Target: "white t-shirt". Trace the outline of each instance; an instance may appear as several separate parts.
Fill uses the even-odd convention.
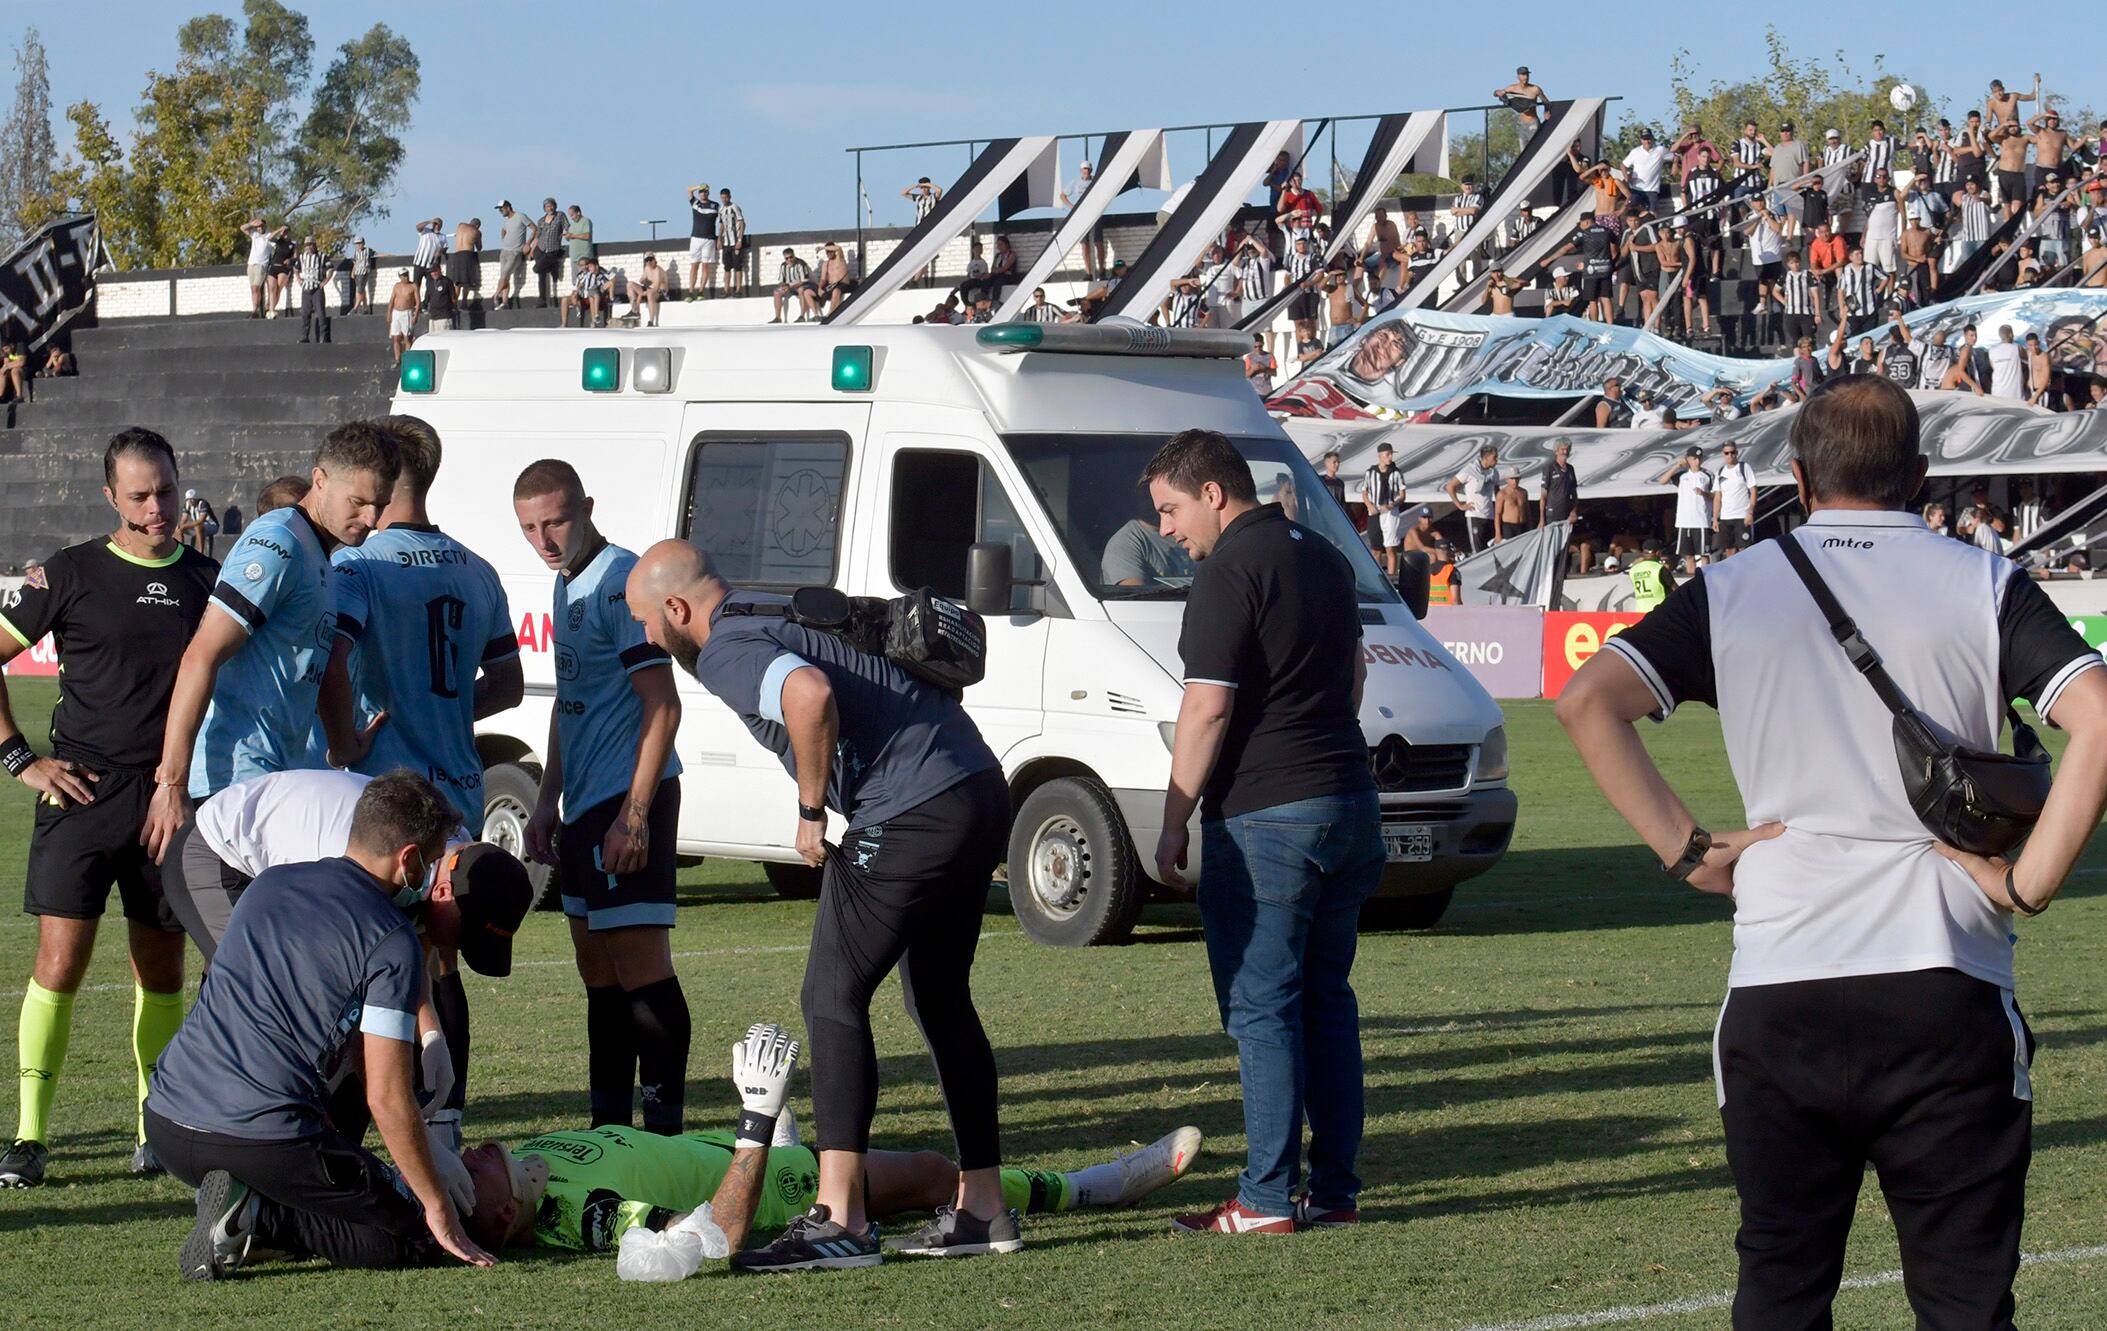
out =
[[[1675,526],[1684,529],[1704,529],[1712,525],[1709,501],[1712,490],[1712,479],[1703,467],[1683,471],[1676,479],[1677,495]]]
[[[1760,265],[1783,262],[1784,256],[1783,235],[1773,219],[1754,223],[1749,232],[1749,249],[1754,262]]]
[[[303,769],[272,773],[228,786],[198,806],[195,813],[197,835],[223,862],[252,878],[277,865],[312,862],[345,854],[355,804],[371,777],[332,769]]]
[[[1650,152],[1642,146],[1633,148],[1623,160],[1623,165],[1631,174],[1631,183],[1635,188],[1651,193],[1659,187],[1664,167],[1673,155],[1667,148],[1658,144]]]
[[[2022,349],[2017,343],[2000,341],[1989,346],[1987,353],[1992,371],[1992,381],[1988,388],[1991,396],[2020,400],[2026,397],[2022,359]]]
[[[1493,493],[1497,480],[1497,470],[1470,466],[1458,471],[1455,479],[1461,483],[1461,509],[1470,519],[1489,520],[1493,517]]]
[[[1751,515],[1753,500],[1753,471],[1746,462],[1737,462],[1731,466],[1723,467],[1718,479],[1720,518],[1730,520],[1745,520]]]
[[[1635,408],[1632,417],[1632,428],[1660,428],[1666,424],[1666,410],[1662,406]]]
[[[346,854],[355,805],[372,777],[333,769],[300,769],[271,773],[229,786],[200,804],[195,811],[196,835],[225,863],[252,878],[267,869],[286,864],[309,863]],[[470,842],[465,828],[457,827],[448,839],[449,847]]]
[[[267,231],[255,231],[250,233],[251,238],[247,262],[248,266],[263,266],[269,263],[273,246],[272,240]]]
[[[1884,199],[1869,210],[1863,238],[1867,243],[1897,240],[1899,231],[1899,211],[1892,199]]]

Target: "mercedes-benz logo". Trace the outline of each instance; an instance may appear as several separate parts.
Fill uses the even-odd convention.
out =
[[[1412,771],[1412,763],[1409,744],[1399,736],[1391,735],[1382,740],[1371,753],[1371,769],[1380,789],[1393,792],[1407,787]]]

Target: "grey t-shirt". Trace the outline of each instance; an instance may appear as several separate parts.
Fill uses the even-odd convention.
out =
[[[795,764],[781,710],[784,681],[801,666],[815,666],[826,675],[836,702],[840,729],[826,803],[844,814],[852,828],[868,828],[916,807],[999,762],[959,703],[914,679],[891,661],[859,651],[835,635],[792,624],[780,617],[737,614],[740,604],[778,604],[782,599],[735,592],[713,614],[710,636],[695,660],[694,674],[707,690],[737,713],[750,731],[795,776]]]
[[[1169,578],[1191,579],[1196,573],[1195,565],[1180,547],[1162,536],[1153,525],[1141,519],[1135,519],[1118,530],[1106,544],[1101,561],[1101,580],[1106,586],[1135,582],[1145,584]]]
[[[347,857],[268,869],[253,881],[238,902],[197,1000],[150,1078],[149,1107],[172,1122],[203,1131],[248,1139],[278,1141],[309,1137],[322,1131],[327,1083],[354,1038],[369,1033],[414,1044],[422,981],[422,949],[411,921],[369,873]]]
[[[501,250],[507,252],[519,251],[524,248],[533,229],[528,219],[518,211],[514,211],[511,215],[503,221],[500,234]]]
[[[1779,142],[1772,147],[1771,159],[1774,183],[1780,184],[1806,173],[1810,167],[1806,147],[1796,139],[1789,142]]]

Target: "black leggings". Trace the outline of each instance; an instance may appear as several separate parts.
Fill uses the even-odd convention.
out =
[[[996,1064],[970,992],[970,974],[993,872],[1005,853],[1012,808],[1000,771],[988,769],[883,824],[850,829],[827,861],[801,1002],[811,1048],[818,1149],[867,1153],[877,1102],[878,1069],[869,1016],[871,998],[886,975],[899,965],[906,1010],[919,1027],[934,1060],[963,1170],[1000,1164]]]
[[[426,1226],[422,1207],[398,1188],[392,1171],[370,1152],[333,1131],[290,1141],[251,1140],[186,1128],[160,1116],[150,1106],[144,1111],[147,1138],[168,1173],[196,1188],[208,1172],[222,1169],[263,1197],[256,1218],[253,1245],[298,1256],[319,1256],[337,1267],[395,1269],[431,1264],[441,1252]]]

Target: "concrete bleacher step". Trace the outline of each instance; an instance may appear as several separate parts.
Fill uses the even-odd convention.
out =
[[[35,429],[41,425],[117,428],[150,417],[164,434],[184,426],[210,426],[301,421],[330,421],[371,414],[376,404],[372,392],[336,392],[324,384],[302,383],[299,388],[265,396],[226,394],[169,394],[147,397],[89,399],[67,402],[43,400],[24,404],[17,415],[16,429]],[[386,395],[383,390],[376,405],[385,407]]]
[[[78,404],[105,401],[120,401],[143,407],[160,398],[174,396],[214,397],[247,394],[277,398],[310,395],[318,388],[329,394],[391,395],[395,382],[395,370],[386,358],[379,358],[373,366],[303,367],[269,369],[158,371],[128,369],[129,362],[106,365],[102,372],[35,381],[36,399],[29,407],[70,408]]]

